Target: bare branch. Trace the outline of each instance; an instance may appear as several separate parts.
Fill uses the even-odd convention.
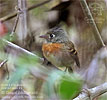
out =
[[[33,9],[41,6],[51,1],[52,0],[47,0],[38,4],[34,4],[34,5],[26,9],[25,10],[25,11],[29,11]],[[8,15],[2,18],[0,18],[0,21],[3,22],[11,19],[15,17],[16,17],[18,12],[14,12],[14,13]],[[19,13],[23,13],[24,9],[22,12]]]
[[[0,67],[1,67],[5,64],[6,64],[8,60],[6,58],[4,61],[0,63]]]
[[[13,36],[14,32],[15,33],[17,25],[19,19],[19,15],[17,15],[13,28],[11,33],[10,36]]]
[[[5,64],[6,64],[8,60],[6,58],[4,61],[0,63],[0,67],[1,67]],[[6,66],[6,70],[8,75],[7,79],[9,79],[9,73],[7,65]]]
[[[89,89],[88,88],[88,93],[84,92],[83,92],[80,94],[78,94],[80,95],[72,100],[90,100],[91,97],[91,100],[92,100],[101,95],[107,92],[107,82],[105,82],[105,83],[99,86]]]
[[[13,36],[14,32],[15,33],[18,22],[19,18],[19,14],[20,10],[19,7],[17,10],[18,14],[17,12],[17,17],[16,17],[14,25],[11,33],[10,36]]]
[[[8,75],[7,80],[8,80],[10,75],[9,74],[8,66],[6,65],[7,77]]]
[[[93,29],[96,31],[94,32],[94,36],[96,40],[99,47],[105,47],[105,45],[98,28],[93,17],[92,14],[88,6],[88,4],[87,3],[86,0],[80,0],[80,4],[81,4],[82,8],[85,8],[83,10],[87,17],[92,21]],[[85,10],[84,10],[85,9]]]
[[[22,54],[24,53],[25,54],[31,55],[37,57],[39,59],[40,59],[41,62],[45,61],[43,60],[45,59],[41,58],[33,53],[23,48],[22,48],[19,46],[15,44],[4,39],[2,40],[7,44],[8,48],[12,49],[10,50],[15,50],[17,53]]]

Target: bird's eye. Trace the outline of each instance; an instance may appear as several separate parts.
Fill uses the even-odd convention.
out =
[[[56,36],[54,34],[50,34],[50,38],[52,38]]]

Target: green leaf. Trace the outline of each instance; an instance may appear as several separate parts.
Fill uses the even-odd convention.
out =
[[[77,74],[70,74],[65,72],[59,71],[54,71],[53,73],[52,71],[47,81],[44,86],[45,88],[45,94],[46,92],[50,99],[54,94],[55,97],[55,95],[62,100],[64,99],[65,100],[70,100],[74,98],[76,96],[77,96],[80,91],[82,86],[82,82],[83,82],[79,75]]]
[[[71,75],[69,74],[70,75],[65,74],[67,75],[62,75],[59,82],[57,84],[57,90],[58,94],[61,99],[62,100],[63,99],[70,100],[77,96],[81,89],[82,85],[82,83],[79,77],[77,76],[79,75],[74,74],[76,75],[72,74]]]

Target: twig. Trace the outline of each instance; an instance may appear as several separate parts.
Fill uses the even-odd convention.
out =
[[[15,21],[14,26],[10,35],[11,36],[13,36],[14,32],[15,33],[17,25],[19,19],[19,15],[17,15],[17,17]]]
[[[89,94],[86,93],[86,92],[83,92],[81,94],[79,94],[80,95],[72,100],[90,100],[90,97],[91,97],[92,100],[99,96],[107,92],[107,82],[105,82],[105,83],[99,86],[95,87],[94,88],[88,89],[89,92],[88,92]],[[89,96],[90,96],[90,97]]]
[[[19,10],[21,9],[18,9],[18,11],[16,19],[11,33],[10,36],[13,36],[14,32],[15,33],[18,22],[19,18]]]
[[[8,75],[7,80],[9,79],[9,73],[8,66],[6,65],[7,77]]]
[[[0,67],[1,67],[5,64],[6,64],[8,60],[6,58],[4,61],[0,63]]]
[[[88,15],[86,16],[91,19],[93,26],[93,27],[95,31],[94,36],[96,40],[99,47],[105,47],[104,41],[103,40],[101,36],[97,26],[91,12],[86,1],[87,0],[80,0],[80,3],[82,7],[84,7],[87,12],[84,13]]]
[[[18,12],[14,12],[14,13],[8,15],[2,18],[0,18],[0,21],[3,22],[11,19],[15,17],[16,17]],[[25,11],[29,11],[33,9],[41,6],[51,1],[52,0],[47,0],[38,4],[36,4],[26,9],[25,10]],[[24,13],[22,12],[24,11],[20,12],[20,13]]]
[[[41,58],[35,54],[23,48],[22,48],[19,46],[15,44],[4,39],[3,40],[7,45],[8,47],[14,50],[18,51],[18,53],[22,53],[23,55],[23,53],[37,57],[39,59],[40,59],[41,62],[45,61],[43,60],[45,59]]]
[[[6,64],[8,60],[6,59],[0,64],[0,68],[1,67],[5,64]],[[6,70],[8,75],[7,79],[9,79],[9,73],[7,65],[6,66]]]

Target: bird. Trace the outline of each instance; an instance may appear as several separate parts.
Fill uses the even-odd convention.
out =
[[[73,42],[70,41],[66,31],[60,27],[55,27],[51,29],[49,29],[49,31],[45,34],[40,36],[40,38],[45,39],[46,41],[46,43],[43,43],[42,48],[43,55],[45,58],[46,59],[50,62],[55,66],[60,69],[63,68],[61,69],[65,68],[64,70],[65,72],[68,68],[68,72],[69,71],[73,72],[72,66],[73,66],[75,62],[77,66],[80,67],[80,63],[79,61],[78,54],[73,43]]]

